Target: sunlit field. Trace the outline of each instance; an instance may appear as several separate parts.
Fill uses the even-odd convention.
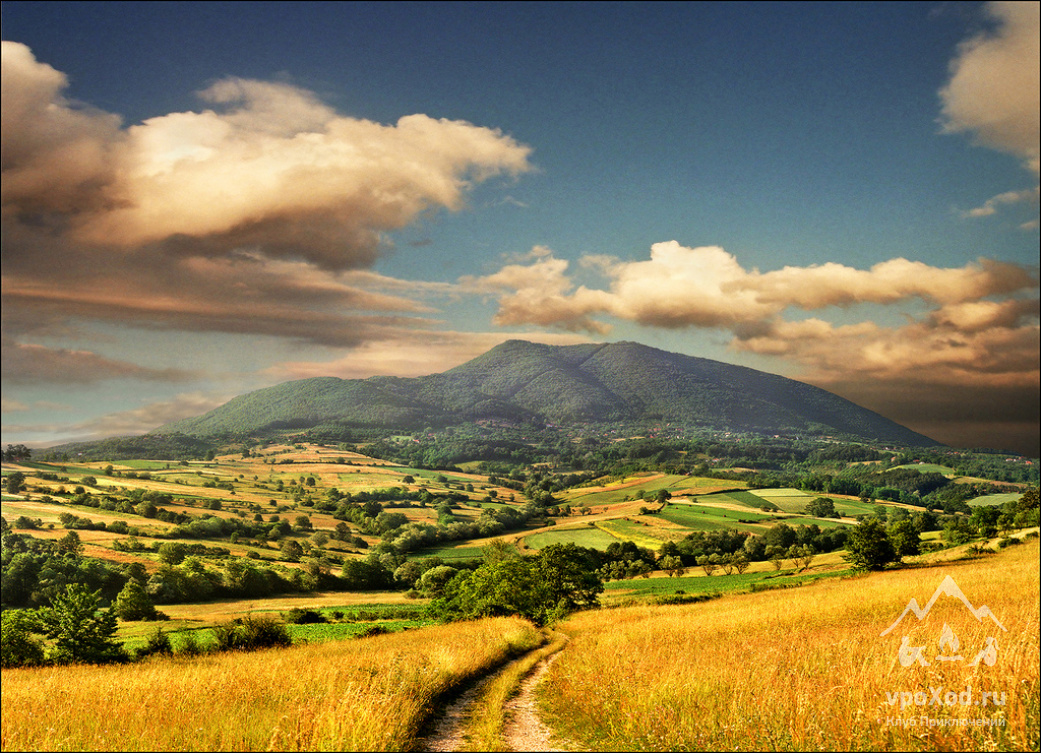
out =
[[[544,639],[530,624],[518,618],[496,618],[367,638],[248,653],[223,653],[192,659],[155,659],[135,665],[54,667],[2,671],[2,748],[8,750],[408,750],[439,696],[463,681],[538,645]]]
[[[1038,545],[1036,540],[978,560],[884,573],[853,579],[826,579],[797,589],[726,596],[706,603],[671,607],[635,607],[577,614],[562,625],[573,640],[553,666],[541,698],[547,717],[563,735],[598,750],[1033,750],[1039,749],[1039,656]],[[881,636],[914,597],[923,608],[948,574],[975,607],[986,604],[1007,631],[986,617],[977,622],[959,600],[942,595],[924,621],[909,615],[889,635]],[[924,667],[914,660],[906,668],[898,659],[904,634],[912,646],[923,646]],[[984,659],[968,667],[982,652],[989,636],[997,639],[993,666]],[[941,644],[947,625],[959,642]]]

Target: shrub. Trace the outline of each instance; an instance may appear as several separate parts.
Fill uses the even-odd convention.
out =
[[[215,627],[216,650],[254,650],[277,647],[288,647],[293,643],[285,624],[272,617],[249,615]]]
[[[161,655],[168,656],[173,654],[173,648],[169,636],[160,626],[156,626],[155,630],[149,635],[145,645],[136,651],[136,655],[138,659],[156,655]]]
[[[293,608],[283,615],[286,623],[291,624],[309,624],[322,623],[326,622],[325,616],[316,610],[308,609]]]
[[[388,628],[381,624],[375,624],[366,627],[363,630],[356,634],[356,637],[361,638],[386,634],[391,632]]]
[[[195,631],[187,631],[180,634],[179,642],[175,652],[178,656],[193,657],[204,653],[205,649],[198,641],[198,637]]]

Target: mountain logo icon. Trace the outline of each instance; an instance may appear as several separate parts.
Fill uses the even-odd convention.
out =
[[[951,576],[946,576],[923,608],[913,596],[898,618],[885,630],[879,636],[887,636],[911,614],[920,622],[926,618],[941,595],[947,595],[960,601],[977,621],[982,623],[987,617],[1003,631],[1008,631],[987,605],[975,607]],[[944,623],[939,642],[941,654],[936,657],[936,661],[943,662],[963,661],[964,657],[957,653],[961,643],[948,624]],[[911,646],[909,635],[903,635],[898,655],[901,664],[906,667],[916,663],[920,666],[927,666],[931,663],[922,655],[926,646]],[[996,637],[988,636],[984,646],[968,666],[977,666],[981,661],[989,666],[993,666],[996,661],[998,647]]]

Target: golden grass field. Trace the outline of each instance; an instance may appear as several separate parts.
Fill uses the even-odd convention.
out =
[[[1038,750],[1039,737],[1039,552],[1036,540],[978,560],[902,570],[849,579],[821,581],[799,589],[734,595],[702,604],[668,607],[642,606],[576,614],[560,627],[573,638],[552,668],[540,696],[547,720],[563,735],[595,750]],[[914,597],[923,607],[946,575],[951,575],[974,606],[988,605],[1008,631],[1004,633],[988,619],[978,623],[957,600],[942,596],[923,622],[908,616],[889,636],[881,636]],[[947,624],[959,638],[964,661],[940,661],[938,641]],[[911,646],[924,645],[928,666],[902,666],[897,657],[903,634],[908,634]],[[997,636],[999,649],[994,666],[967,667],[989,636]],[[1005,705],[978,705],[984,691],[1004,696]]]
[[[153,659],[140,664],[7,670],[2,671],[2,728],[0,747],[8,750],[408,750],[439,696],[462,682],[542,643],[542,634],[520,618],[495,618],[368,638],[249,653],[223,653],[192,659]]]

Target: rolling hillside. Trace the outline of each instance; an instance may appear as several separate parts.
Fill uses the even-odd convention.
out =
[[[404,430],[485,420],[546,424],[663,422],[720,430],[833,435],[913,446],[937,445],[935,441],[826,391],[787,378],[717,361],[667,352],[630,342],[557,347],[511,340],[447,372],[416,378],[376,377],[364,380],[343,380],[330,377],[294,381],[243,395],[204,415],[162,426],[155,434],[181,433],[202,436],[228,432],[253,432],[278,429],[303,429],[327,423]]]

